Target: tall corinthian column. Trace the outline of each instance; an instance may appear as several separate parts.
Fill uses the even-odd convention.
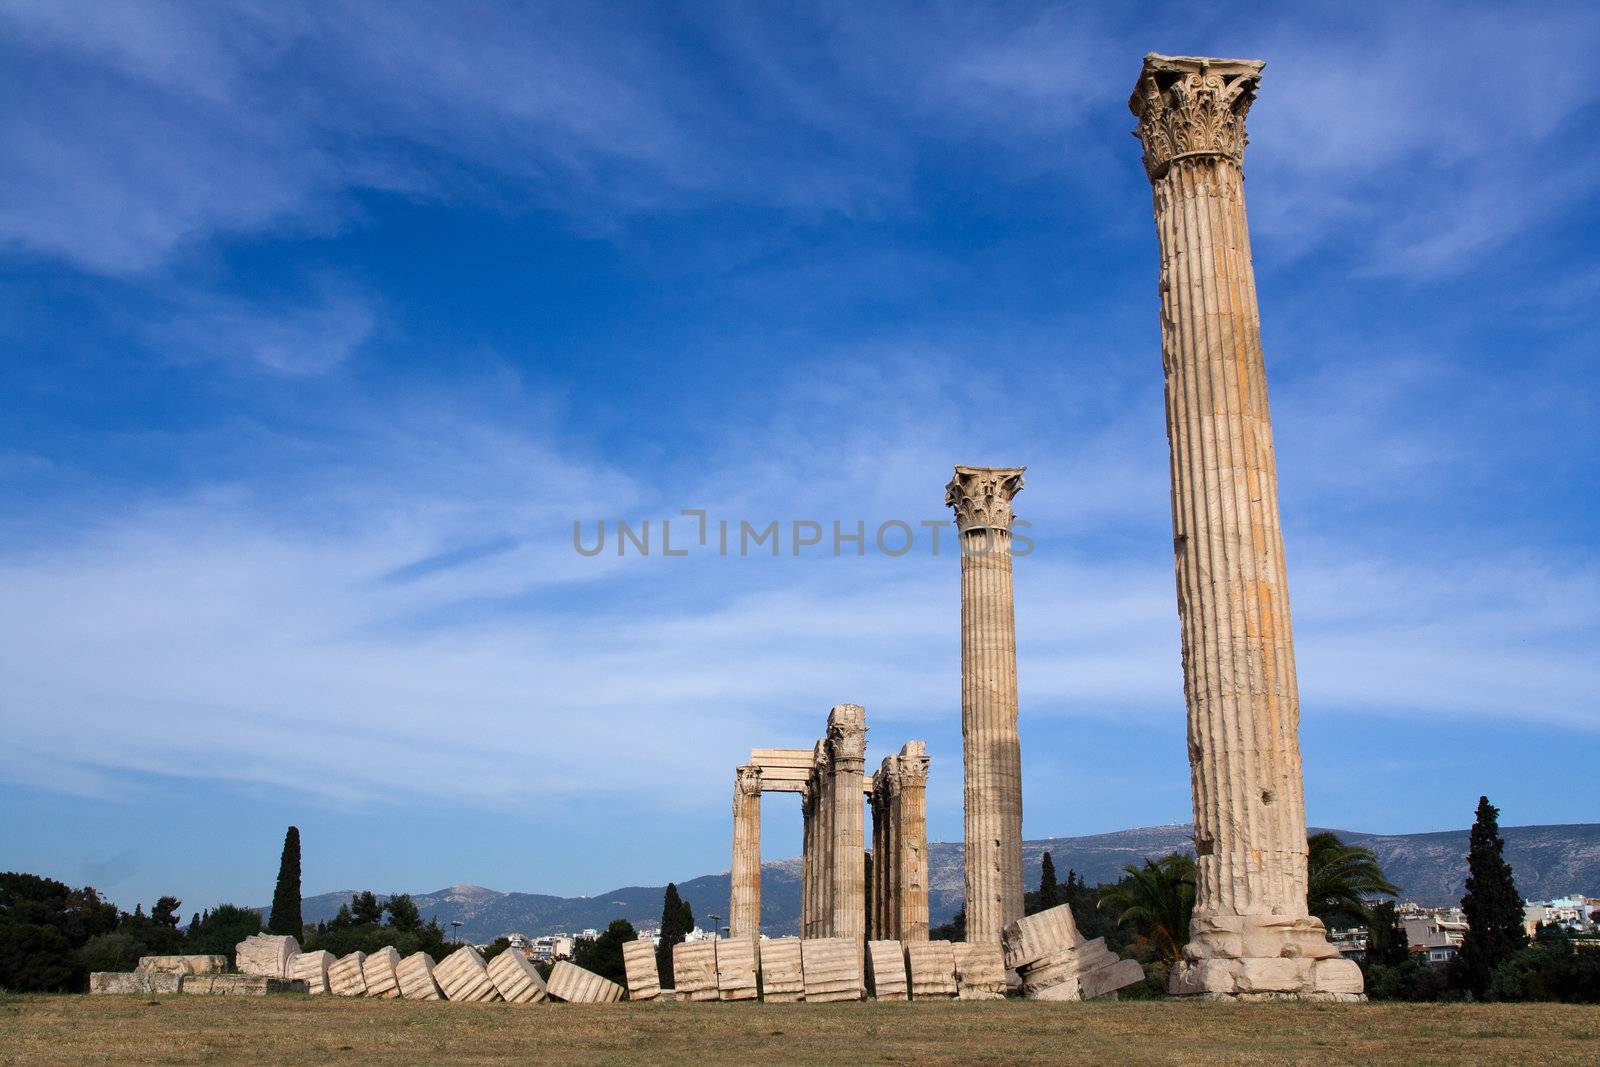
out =
[[[828,937],[853,937],[860,943],[865,937],[865,909],[864,772],[867,731],[864,708],[848,704],[834,707],[829,713],[827,738],[832,806],[832,865],[831,920]]]
[[[1159,241],[1163,363],[1171,463],[1174,544],[1194,810],[1197,883],[1190,941],[1170,979],[1173,993],[1350,996],[1362,990],[1360,971],[1328,944],[1322,924],[1307,913],[1306,828],[1298,737],[1298,699],[1269,410],[1243,190],[1244,120],[1260,82],[1262,62],[1150,55],[1130,101],[1151,182]]]
[[[1022,488],[1023,468],[957,467],[947,488],[946,503],[954,509],[961,542],[962,717],[964,768],[964,841],[967,941],[999,941],[1005,925],[1023,916],[1021,779],[1011,547],[1012,499]]]
[[[761,881],[761,796],[762,770],[757,764],[737,767],[733,807],[733,836],[729,916],[730,938],[753,938],[759,937]]]

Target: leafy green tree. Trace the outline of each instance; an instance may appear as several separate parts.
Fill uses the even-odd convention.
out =
[[[1489,995],[1494,970],[1525,946],[1524,903],[1516,888],[1512,869],[1503,857],[1504,843],[1498,829],[1498,809],[1481,796],[1470,834],[1466,894],[1460,903],[1469,927],[1456,959],[1453,973],[1457,987],[1481,1000]]]
[[[1195,869],[1193,857],[1180,853],[1173,853],[1154,860],[1146,860],[1143,866],[1125,865],[1125,878],[1113,885],[1101,887],[1099,906],[1115,915],[1117,925],[1132,929],[1152,942],[1160,958],[1169,963],[1180,960],[1182,946],[1189,940],[1189,927],[1195,899]]]
[[[1391,965],[1369,963],[1365,968],[1365,982],[1367,994],[1372,1001],[1434,1002],[1444,999],[1449,995],[1448,980],[1444,968],[1433,966],[1416,957],[1411,957],[1400,963]]]
[[[350,906],[348,902],[342,904],[334,917],[326,922],[326,928],[331,931],[350,927],[355,925],[355,920]]]
[[[1364,925],[1371,919],[1366,898],[1380,894],[1393,896],[1399,893],[1398,887],[1387,881],[1375,856],[1368,848],[1344,844],[1333,832],[1323,832],[1308,837],[1308,877],[1307,904],[1309,912],[1328,925]]]
[[[573,963],[620,984],[625,984],[625,975],[622,946],[626,943],[637,939],[637,932],[627,919],[616,919],[596,938],[579,940],[574,944]]]
[[[389,926],[396,931],[407,932],[415,932],[422,929],[422,923],[418,909],[409,894],[394,894],[389,897],[385,905]]]
[[[83,989],[87,970],[75,959],[73,946],[57,927],[50,925],[0,921],[0,988],[22,992],[55,992]]]
[[[509,937],[501,936],[483,948],[480,952],[480,956],[486,961],[492,959],[511,947]]]
[[[170,896],[161,896],[157,901],[151,916],[152,921],[155,925],[168,927],[176,930],[179,924],[178,910],[181,906],[181,901],[177,898]]]
[[[1409,957],[1409,944],[1404,925],[1399,919],[1393,901],[1383,901],[1370,906],[1367,927],[1367,945],[1363,959],[1369,969],[1374,966],[1397,966],[1406,962]]]
[[[87,972],[108,971],[131,971],[135,969],[141,957],[148,954],[144,941],[130,932],[118,931],[110,933],[98,935],[77,950],[75,955],[77,963]]]
[[[224,904],[206,912],[200,919],[198,926],[192,925],[187,935],[187,951],[194,954],[227,955],[230,965],[234,965],[237,945],[248,937],[263,931],[260,913],[254,909],[230,904]]]
[[[301,881],[301,846],[298,828],[291,825],[286,832],[267,930],[273,934],[301,937],[303,932]]]
[[[350,905],[353,918],[357,924],[371,924],[375,925],[382,922],[384,909],[373,892],[369,891],[364,891],[354,894]]]
[[[686,936],[694,927],[692,909],[688,903],[681,898],[675,883],[669,883],[664,891],[663,907],[657,951],[658,970],[663,988],[671,988],[674,984],[672,953],[673,946],[683,942]]]
[[[0,922],[50,926],[60,933],[72,948],[77,948],[95,935],[112,931],[119,923],[119,914],[115,905],[102,900],[92,886],[74,890],[61,882],[31,874],[9,872],[0,874]]]

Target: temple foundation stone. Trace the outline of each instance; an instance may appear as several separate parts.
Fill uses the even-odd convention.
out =
[[[1264,994],[1349,999],[1362,993],[1360,970],[1329,945],[1322,923],[1307,913],[1306,827],[1298,733],[1299,707],[1271,428],[1242,178],[1246,115],[1260,83],[1261,61],[1147,55],[1131,101],[1153,194],[1160,253],[1162,348],[1171,467],[1174,546],[1194,809],[1197,885],[1190,939],[1169,985],[1174,994],[1253,996]]]

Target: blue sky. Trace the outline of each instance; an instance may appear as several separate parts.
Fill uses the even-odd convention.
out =
[[[268,900],[284,825],[305,834],[305,889],[429,890],[455,881],[572,895],[726,869],[732,769],[752,745],[809,745],[835,702],[868,707],[872,763],[913,736],[930,744],[930,833],[960,836],[958,559],[946,553],[671,558],[576,554],[572,521],[663,519],[695,507],[738,522],[938,520],[952,463],[1029,465],[1019,507],[1039,546],[1016,566],[1026,825],[1033,838],[1187,820],[1189,807],[1160,379],[1154,225],[1126,99],[1146,50],[1267,59],[1246,168],[1296,624],[1310,820],[1380,833],[1462,827],[1484,791],[1512,824],[1593,820],[1600,811],[1600,515],[1596,350],[1596,14],[1580,5],[1167,6],[88,4],[0,1],[0,520],[0,865],[96,885],[126,907],[171,891],[192,907]],[[766,856],[798,852],[798,810],[785,796],[767,799]]]

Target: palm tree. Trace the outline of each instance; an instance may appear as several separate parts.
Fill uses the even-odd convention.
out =
[[[1387,881],[1374,854],[1367,848],[1345,844],[1332,832],[1321,832],[1308,837],[1308,881],[1307,904],[1309,912],[1327,924],[1366,925],[1371,919],[1367,898],[1378,895],[1397,896],[1399,888]]]
[[[1131,927],[1154,943],[1165,960],[1174,962],[1180,959],[1182,946],[1188,941],[1190,920],[1195,898],[1195,868],[1193,856],[1175,852],[1155,860],[1147,859],[1142,867],[1126,864],[1124,879],[1102,889],[1099,906],[1115,912],[1117,925]]]

